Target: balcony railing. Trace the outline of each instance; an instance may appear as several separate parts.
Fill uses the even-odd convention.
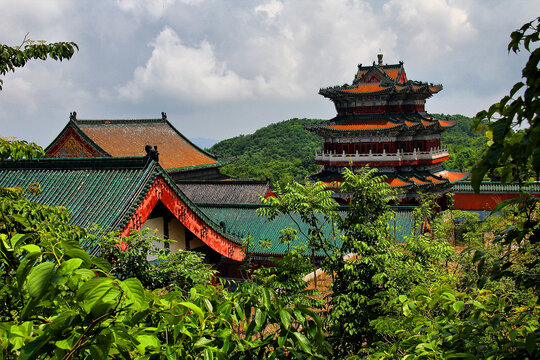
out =
[[[382,153],[359,153],[357,152],[353,154],[329,152],[315,152],[315,160],[318,161],[343,162],[349,161],[350,158],[354,162],[393,162],[425,160],[435,160],[449,155],[448,151],[448,147],[444,146],[445,147],[432,148],[428,151],[421,151],[418,149],[414,149],[413,152],[409,152],[399,151],[395,153],[387,153],[384,149]]]

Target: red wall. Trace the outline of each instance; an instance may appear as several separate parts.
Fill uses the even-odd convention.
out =
[[[496,205],[502,201],[509,199],[519,197],[519,194],[515,193],[486,193],[482,194],[464,193],[454,193],[454,208],[460,210],[492,210]]]

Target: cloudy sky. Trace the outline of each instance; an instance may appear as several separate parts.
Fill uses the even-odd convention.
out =
[[[409,79],[443,84],[444,90],[428,101],[427,112],[472,115],[501,98],[520,77],[527,54],[509,55],[506,49],[510,32],[540,15],[540,1],[534,0],[348,0],[270,0],[260,1],[238,0],[77,0],[2,0],[2,21],[0,25],[0,43],[18,45],[27,33],[33,40],[75,41],[81,49],[68,62],[34,61],[23,68],[4,77],[4,88],[0,95],[0,136],[13,136],[46,146],[67,123],[70,111],[77,111],[79,119],[156,118],[165,110],[170,121],[188,137],[222,139],[251,132],[268,124],[295,117],[330,119],[335,113],[332,103],[318,94],[319,88],[352,82],[358,63],[371,64],[381,48],[385,63],[404,62]]]

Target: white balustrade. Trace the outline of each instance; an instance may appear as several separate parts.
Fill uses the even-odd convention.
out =
[[[315,152],[315,160],[319,161],[342,162],[347,161],[350,159],[354,162],[359,161],[357,162],[404,161],[429,160],[435,160],[449,155],[447,146],[443,147],[432,148],[428,151],[420,151],[416,148],[411,152],[406,152],[398,150],[396,153],[387,153],[384,149],[382,153],[372,153],[371,149],[368,153],[358,153],[358,150],[353,154],[348,154],[343,151],[342,153],[330,152]]]

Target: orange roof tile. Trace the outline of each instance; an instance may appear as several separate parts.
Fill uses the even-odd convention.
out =
[[[411,126],[418,125],[418,123],[413,122],[405,120],[405,124],[408,126]]]
[[[426,184],[427,182],[422,181],[419,179],[413,176],[414,177],[409,177],[409,181],[410,180],[417,184]]]
[[[426,126],[434,125],[435,124],[434,122],[424,121],[426,120],[421,120],[422,124]]]
[[[440,172],[435,174],[435,175],[448,179],[451,183],[457,181],[465,179],[469,174],[468,172],[454,172],[446,170]]]
[[[357,87],[353,89],[345,89],[344,91],[348,92],[361,93],[375,92],[383,90],[388,88],[382,86],[378,83],[359,83]]]
[[[168,169],[209,164],[218,164],[217,160],[208,155],[202,150],[192,144],[175,130],[167,121],[150,120],[145,122],[140,120],[131,121],[127,120],[123,121],[89,121],[81,120],[76,123],[82,131],[106,152],[115,157],[130,156],[145,156],[145,145],[157,145],[160,156],[159,157],[160,164],[163,168]]]
[[[381,70],[387,74],[390,77],[394,80],[396,80],[399,73],[400,68],[394,69],[387,69],[381,68]]]
[[[384,180],[390,187],[393,187],[406,185],[409,184],[405,182],[400,180],[397,178],[388,178]]]
[[[392,127],[399,126],[399,124],[396,124],[384,119],[373,119],[371,120],[355,120],[349,121],[334,125],[329,126],[329,128],[336,129],[352,130],[355,129],[361,130],[380,129],[390,128]]]
[[[439,120],[439,123],[443,126],[449,126],[454,124],[454,122],[452,121],[447,121]]]
[[[437,179],[431,176],[428,176],[425,178],[435,183],[440,183],[443,181],[438,179]]]

